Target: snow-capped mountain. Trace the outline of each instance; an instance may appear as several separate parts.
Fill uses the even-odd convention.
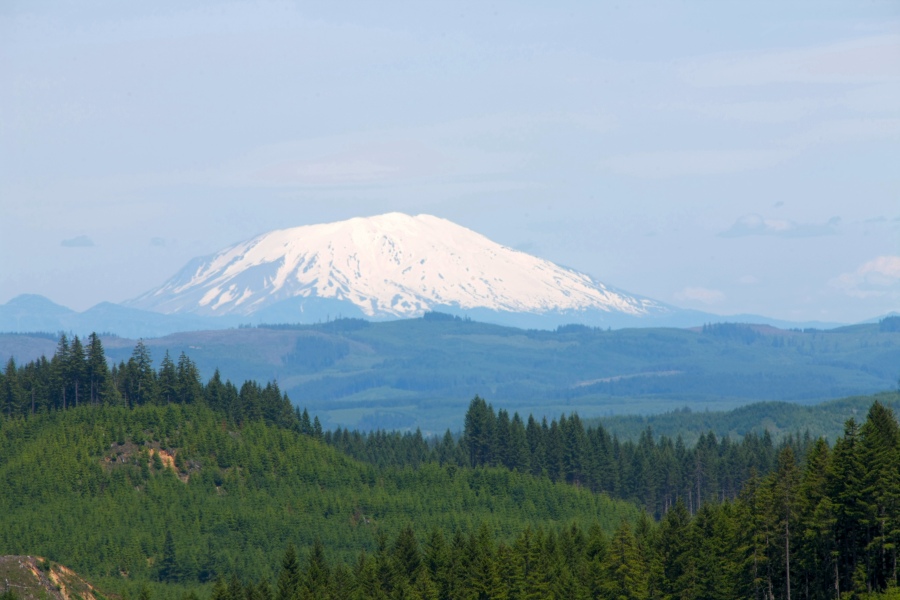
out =
[[[659,316],[672,312],[668,306],[610,288],[589,276],[496,243],[475,232],[444,219],[428,215],[410,216],[396,212],[383,215],[273,231],[237,244],[208,257],[194,259],[162,286],[127,303],[132,306],[164,313],[192,313],[200,315],[257,315],[285,302],[300,321],[314,301],[330,301],[329,307],[344,306],[370,318],[413,317],[433,309],[484,310],[498,313],[565,314],[596,312],[632,317]]]

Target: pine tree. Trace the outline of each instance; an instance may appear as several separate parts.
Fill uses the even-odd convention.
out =
[[[375,561],[362,552],[359,557],[354,568],[354,583],[351,597],[355,600],[384,600],[388,597],[383,590],[379,581]]]
[[[516,411],[513,416],[510,426],[508,457],[509,468],[522,472],[527,472],[529,469],[529,451],[526,430],[521,418]]]
[[[325,558],[324,546],[318,538],[314,543],[311,549],[308,557],[306,570],[302,579],[302,586],[304,593],[300,596],[304,598],[315,599],[324,598],[329,595],[331,584],[331,570]]]
[[[495,444],[494,436],[496,424],[496,417],[492,407],[477,395],[471,402],[465,416],[465,422],[462,442],[468,454],[470,466],[474,467],[495,464],[496,457],[494,456]]]
[[[521,533],[514,544],[513,551],[519,556],[523,566],[523,593],[521,597],[530,600],[546,599],[550,593],[549,573],[550,569],[548,557],[544,551],[542,530],[533,531],[530,526],[526,526],[525,530]]]
[[[74,336],[68,355],[68,372],[71,388],[70,388],[75,408],[82,401],[86,390],[85,380],[88,368],[86,357],[83,345],[78,336]]]
[[[842,594],[855,588],[855,576],[866,544],[863,523],[867,515],[867,508],[864,501],[865,469],[859,437],[859,429],[854,419],[849,419],[845,425],[843,437],[836,442],[832,455],[826,485],[829,497],[833,504],[835,541],[838,560],[836,582],[837,593]]]
[[[158,573],[158,577],[159,581],[171,583],[177,582],[181,579],[180,566],[177,556],[174,540],[170,530],[167,530],[163,547],[163,554]],[[159,457],[158,453],[153,456]]]
[[[500,409],[497,414],[497,418],[495,424],[495,430],[493,434],[493,443],[495,455],[495,464],[500,465],[508,469],[512,469],[511,461],[510,436],[510,429],[511,425],[508,412],[504,409]]]
[[[347,565],[340,563],[334,567],[331,578],[331,597],[337,600],[343,600],[352,597],[353,593],[354,583],[353,575]]]
[[[803,578],[802,589],[808,589],[823,595],[834,588],[834,576],[837,566],[835,556],[837,552],[833,532],[835,522],[833,504],[827,493],[827,480],[830,456],[827,443],[821,437],[813,445],[807,455],[806,463],[800,485],[800,512],[797,537],[802,545],[796,554],[798,569]]]
[[[3,372],[2,383],[0,387],[0,400],[2,400],[0,407],[8,419],[14,415],[18,415],[20,411],[21,395],[18,372],[14,359],[10,357]]]
[[[199,562],[198,579],[201,583],[207,583],[216,579],[219,574],[216,565],[217,564],[216,555],[211,540],[207,538],[205,551],[202,558]]]
[[[274,600],[274,594],[272,589],[269,583],[266,579],[261,579],[257,585],[256,591],[256,595],[259,600]]]
[[[648,590],[647,574],[639,553],[630,527],[627,521],[623,521],[617,530],[610,543],[607,555],[602,565],[604,579],[601,585],[604,595],[608,598],[618,600],[645,600],[649,599]]]
[[[125,366],[125,381],[126,395],[131,406],[138,406],[149,403],[157,402],[156,389],[156,374],[153,368],[150,352],[142,340],[139,340],[134,349],[131,357]]]
[[[167,349],[161,362],[157,378],[157,392],[159,396],[159,402],[162,404],[168,404],[174,402],[179,402],[178,394],[177,375],[175,365]]]
[[[96,333],[91,333],[87,350],[87,380],[90,390],[90,404],[103,404],[110,403],[115,401],[116,392],[111,380],[108,366],[100,338]]]
[[[276,600],[295,600],[299,593],[301,582],[300,566],[294,545],[289,544],[283,557],[276,587]]]
[[[57,407],[65,410],[68,406],[67,392],[71,380],[70,371],[70,360],[69,358],[70,348],[67,336],[63,333],[59,339],[55,353],[51,360],[51,364],[53,372],[53,386],[59,393]]]
[[[473,535],[470,541],[471,551],[471,570],[469,576],[474,599],[481,600],[497,599],[501,600],[505,597],[502,593],[502,586],[494,555],[492,536],[487,524],[481,523],[477,533]]]
[[[227,600],[245,600],[245,591],[236,573],[233,572],[229,580],[227,587]]]
[[[470,550],[462,533],[457,528],[449,545],[444,578],[442,582],[442,596],[448,598],[466,598],[468,591],[468,580],[470,576],[471,555]]]
[[[313,421],[312,432],[313,437],[318,440],[322,440],[323,434],[323,429],[320,421],[318,417],[319,416],[315,416]]]
[[[660,580],[653,585],[660,590],[662,598],[682,598],[691,597],[689,592],[696,584],[695,579],[697,575],[695,567],[690,532],[690,516],[682,500],[678,499],[673,507],[664,517],[659,525],[660,573]]]
[[[306,408],[304,408],[300,420],[300,429],[302,434],[309,435],[313,435],[313,429],[309,414]]]
[[[498,573],[503,591],[510,600],[518,600],[524,597],[525,593],[525,578],[524,557],[518,552],[501,542],[497,547],[496,558]]]
[[[431,578],[427,570],[422,569],[418,572],[416,579],[412,582],[410,590],[412,599],[420,600],[440,600],[440,591],[437,585]]]
[[[541,427],[537,422],[532,415],[529,415],[526,428],[526,441],[528,445],[529,453],[529,470],[533,476],[539,476],[545,471],[545,446],[543,432]]]
[[[891,410],[877,401],[871,406],[866,420],[861,429],[861,454],[866,470],[863,480],[863,501],[866,507],[863,523],[867,528],[868,586],[877,591],[883,590],[890,584],[897,585],[897,546],[900,541],[900,428]]]
[[[201,382],[199,371],[195,363],[182,352],[179,356],[176,369],[176,379],[177,395],[178,401],[188,404],[193,404],[203,400],[203,386]]]
[[[561,434],[563,446],[563,454],[562,458],[563,468],[563,474],[566,482],[578,486],[584,484],[586,478],[587,440],[583,426],[577,414],[573,413],[569,419],[565,421],[561,420]]]
[[[736,597],[733,588],[735,579],[731,576],[731,542],[722,505],[712,502],[703,504],[691,523],[692,558],[688,563],[687,580],[693,585],[684,585],[689,597],[725,599]]]
[[[428,571],[430,580],[435,584],[438,589],[444,588],[447,576],[446,570],[449,550],[443,532],[440,528],[435,527],[432,530],[425,545],[423,556],[423,565]]]
[[[545,455],[544,464],[547,474],[551,480],[555,482],[564,477],[565,470],[564,461],[564,442],[562,436],[560,424],[554,419],[544,434],[545,450]],[[565,426],[565,415],[561,416],[561,421]]]
[[[792,591],[791,573],[791,557],[792,529],[796,534],[799,508],[800,473],[795,460],[793,451],[790,445],[786,445],[779,454],[777,471],[773,474],[772,487],[773,510],[778,527],[778,535],[781,541],[779,545],[783,551],[781,563],[783,567],[783,587],[785,591],[785,599],[790,600]]]
[[[401,530],[396,539],[393,549],[393,560],[398,577],[409,583],[413,582],[416,578],[422,566],[422,559],[414,532],[411,526],[407,526]]]
[[[230,596],[227,584],[221,579],[217,579],[210,594],[210,600],[230,600]]]

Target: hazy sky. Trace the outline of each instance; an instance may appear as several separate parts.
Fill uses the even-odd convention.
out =
[[[212,2],[119,2],[6,0],[0,11],[0,304],[21,293],[38,293],[80,311],[100,301],[123,301],[158,285],[192,258],[271,229],[398,211],[443,216],[504,243],[590,274],[610,285],[676,305],[725,314],[748,312],[795,320],[857,321],[900,309],[900,2],[710,2]]]

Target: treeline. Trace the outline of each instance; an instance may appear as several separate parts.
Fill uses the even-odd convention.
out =
[[[694,445],[701,434],[713,431],[718,436],[734,436],[739,439],[751,431],[761,435],[767,430],[775,441],[780,441],[789,434],[804,435],[808,432],[812,438],[823,437],[831,443],[843,434],[844,425],[849,418],[858,418],[865,414],[875,399],[896,412],[900,407],[900,393],[895,390],[871,395],[840,398],[812,405],[773,401],[748,404],[728,411],[692,411],[688,406],[663,413],[640,415],[621,415],[584,419],[585,426],[595,426],[601,423],[607,430],[623,439],[637,440],[649,426],[656,435],[681,436],[687,445]]]
[[[284,553],[273,588],[269,580],[243,584],[236,576],[216,583],[210,600],[389,599],[516,599],[533,598],[622,600],[681,599],[824,599],[877,597],[899,585],[897,547],[900,538],[900,429],[892,411],[875,402],[861,428],[852,420],[832,450],[822,439],[814,443],[801,467],[789,445],[779,451],[775,470],[766,477],[752,479],[737,500],[704,504],[693,517],[679,498],[657,525],[645,515],[634,524],[624,519],[610,536],[601,527],[572,525],[555,531],[526,526],[511,541],[502,541],[486,523],[468,534],[436,527],[426,532],[405,526],[392,540],[380,535],[374,553],[361,552],[353,565],[328,560],[326,546],[314,541],[300,559],[292,545]]]
[[[765,475],[775,468],[779,451],[789,445],[797,456],[803,457],[814,442],[809,436],[788,436],[777,446],[768,433],[747,435],[738,443],[726,437],[719,439],[712,433],[701,435],[696,444],[689,448],[678,438],[663,436],[656,440],[648,428],[636,442],[619,440],[600,425],[586,427],[576,414],[539,422],[530,415],[525,423],[516,412],[511,418],[507,410],[496,411],[483,398],[472,399],[466,415],[463,435],[458,440],[448,431],[440,440],[426,440],[420,433],[360,432],[340,429],[323,434],[325,442],[354,457],[381,466],[414,466],[428,462],[474,467],[495,466],[567,483],[635,502],[656,518],[661,518],[680,498],[692,514],[705,502],[736,498],[745,484],[755,475]]]
[[[167,351],[156,370],[150,351],[142,341],[137,342],[130,359],[109,366],[99,336],[92,332],[85,345],[77,335],[70,341],[66,335],[61,335],[53,358],[42,357],[19,367],[11,357],[0,375],[0,417],[12,418],[74,408],[82,405],[135,407],[147,405],[188,404],[202,404],[225,415],[233,424],[260,419],[268,423],[297,429],[304,433],[322,432],[317,417],[311,421],[308,412],[299,412],[274,381],[264,385],[248,380],[238,387],[229,380],[223,381],[217,369],[205,386],[201,380],[199,370],[194,362],[182,352],[175,362]]]

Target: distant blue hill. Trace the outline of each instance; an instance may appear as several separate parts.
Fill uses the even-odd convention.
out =
[[[180,332],[227,329],[241,325],[275,324],[282,323],[316,324],[343,318],[363,318],[369,320],[356,305],[349,302],[317,297],[287,299],[249,316],[230,315],[218,317],[200,316],[188,313],[164,314],[107,302],[100,303],[83,312],[77,312],[39,295],[27,294],[15,297],[0,307],[0,332],[70,332],[84,336],[92,332],[109,333],[127,338],[158,337]],[[464,309],[454,306],[440,306],[437,311],[475,321],[525,329],[551,330],[564,325],[576,324],[607,329],[662,327],[690,328],[718,322],[732,322],[762,324],[785,329],[830,329],[843,326],[839,323],[821,322],[794,322],[747,314],[724,316],[698,311],[675,309],[668,313],[639,317],[600,311],[563,311],[540,314],[504,312],[484,308]],[[381,318],[374,321],[395,320]]]
[[[168,315],[135,309],[108,302],[98,304],[83,312],[77,312],[55,303],[41,295],[19,295],[0,307],[0,332],[71,332],[78,335],[86,335],[92,332],[109,333],[128,338],[159,337],[183,331],[230,328],[237,325],[237,319],[199,317],[191,315]]]

